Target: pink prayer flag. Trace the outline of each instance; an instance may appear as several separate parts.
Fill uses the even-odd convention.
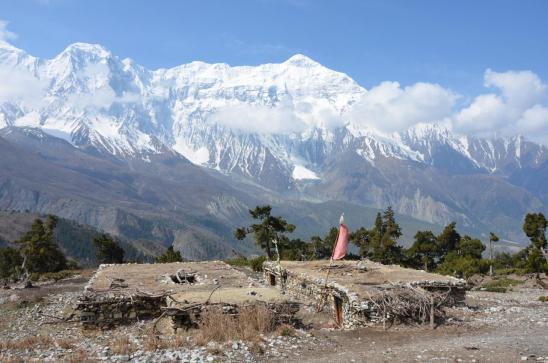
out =
[[[348,247],[349,231],[345,224],[341,223],[339,227],[339,232],[338,237],[333,253],[332,260],[338,260],[344,258],[347,253]]]

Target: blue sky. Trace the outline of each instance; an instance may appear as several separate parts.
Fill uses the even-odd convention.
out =
[[[254,64],[283,61],[295,53],[304,53],[328,67],[348,74],[367,89],[387,79],[398,81],[404,86],[420,81],[435,83],[473,97],[483,91],[484,71],[489,68],[496,71],[531,70],[544,80],[548,79],[548,1],[442,1],[436,0],[402,1],[242,0],[225,1],[111,0],[80,1],[74,0],[8,0],[0,2],[0,19],[9,22],[8,29],[18,36],[10,42],[36,56],[52,57],[74,41],[101,43],[120,57],[129,57],[150,68],[168,67],[194,60],[228,63],[232,65]]]

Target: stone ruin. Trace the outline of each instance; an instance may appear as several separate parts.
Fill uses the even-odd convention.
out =
[[[339,261],[332,263],[325,261],[298,261],[264,262],[264,280],[260,281],[249,276],[249,272],[232,267],[221,261],[167,263],[163,264],[135,264],[101,265],[86,287],[77,307],[83,326],[105,328],[148,319],[167,318],[172,329],[185,329],[196,327],[204,310],[211,306],[221,308],[226,314],[238,314],[242,308],[261,304],[274,313],[278,323],[294,322],[296,314],[302,306],[314,306],[317,311],[328,311],[340,328],[352,328],[383,323],[418,321],[432,323],[444,315],[442,307],[458,305],[464,301],[466,284],[463,280],[396,266],[389,266],[366,261]]]
[[[367,260],[359,261],[338,261],[331,263],[327,261],[282,261],[279,265],[275,262],[265,262],[263,267],[265,279],[272,286],[278,288],[293,299],[315,305],[317,311],[329,310],[338,326],[348,328],[398,322],[429,322],[433,327],[435,320],[444,316],[442,307],[464,304],[466,282],[462,279],[430,273],[420,270],[408,269],[395,265],[383,265]]]
[[[280,322],[289,322],[299,306],[288,300],[278,289],[267,286],[263,286],[240,271],[220,261],[208,261],[206,262],[194,262],[155,264],[135,264],[101,265],[86,287],[77,307],[82,324],[86,327],[96,327],[105,328],[138,321],[163,317],[169,320],[172,329],[196,327],[204,308],[214,306],[219,307],[228,314],[237,314],[242,307],[261,304],[275,313]]]

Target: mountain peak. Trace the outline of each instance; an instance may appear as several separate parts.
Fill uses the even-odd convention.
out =
[[[22,51],[20,49],[5,41],[0,39],[0,49],[3,49],[13,51]]]
[[[284,62],[284,64],[289,64],[294,65],[300,67],[307,67],[316,66],[320,65],[320,64],[309,57],[302,54],[295,54]]]
[[[60,54],[88,54],[97,56],[101,58],[107,58],[111,56],[111,52],[101,45],[97,44],[85,43],[78,42],[70,45]]]

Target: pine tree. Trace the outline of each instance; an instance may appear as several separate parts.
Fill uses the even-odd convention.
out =
[[[106,234],[102,234],[94,238],[93,243],[95,247],[96,251],[96,256],[99,263],[107,264],[118,263],[123,263],[124,257],[124,251],[119,245],[113,238]]]
[[[5,248],[0,248],[0,278],[5,282],[9,282],[17,280],[20,274],[21,266],[23,262],[23,258],[18,250],[14,248],[9,247]]]
[[[456,222],[452,222],[445,227],[442,232],[437,238],[439,247],[438,250],[439,254],[438,256],[441,262],[444,260],[446,255],[451,251],[455,251],[461,238],[460,234],[456,231]]]
[[[473,238],[469,236],[465,235],[459,242],[457,247],[458,253],[461,256],[473,258],[478,260],[482,258],[482,254],[485,249],[485,247],[482,242],[478,239]]]
[[[21,254],[24,260],[22,264],[29,273],[40,273],[60,271],[66,267],[67,260],[54,239],[54,230],[58,220],[57,216],[48,215],[45,223],[40,219],[35,219],[29,231],[23,235],[17,243],[21,245]]]
[[[331,257],[332,250],[334,246],[335,241],[338,232],[336,228],[332,227],[328,233],[323,239],[318,236],[313,236],[308,246],[309,251],[309,259],[313,260],[318,259],[327,259]]]
[[[364,258],[369,257],[372,252],[372,237],[374,232],[367,229],[363,227],[361,227],[351,234],[350,237],[351,242],[359,248],[360,257]]]
[[[260,248],[264,249],[269,259],[273,258],[272,249],[272,241],[275,240],[281,242],[286,233],[291,233],[295,230],[295,226],[289,223],[281,217],[276,217],[271,215],[271,206],[266,205],[264,206],[258,206],[254,209],[249,211],[252,218],[261,222],[259,223],[253,224],[247,227],[237,228],[234,233],[235,237],[239,240],[243,240],[248,234],[253,234],[254,237],[257,244]]]
[[[378,212],[376,216],[375,222],[374,225],[374,231],[377,235],[377,239],[380,241],[382,239],[384,232],[384,225],[382,217],[380,212]]]
[[[280,253],[280,259],[287,260],[297,261],[301,261],[306,260],[310,258],[308,249],[309,245],[304,241],[298,238],[296,239],[290,239],[285,236],[281,236],[278,242],[278,249]]]
[[[528,213],[525,218],[523,229],[526,234],[530,239],[531,243],[527,250],[528,250],[527,265],[527,270],[530,272],[541,272],[545,271],[548,272],[548,253],[546,250],[548,244],[545,233],[548,225],[548,221],[542,213]]]
[[[181,262],[183,261],[180,251],[174,251],[174,248],[172,244],[164,253],[156,258],[156,262],[160,263],[164,263]]]
[[[394,212],[390,206],[383,213],[382,217],[378,213],[371,238],[371,247],[372,251],[371,255],[371,259],[375,261],[387,264],[394,264],[401,263],[403,259],[403,252],[401,247],[397,243],[398,238],[401,236],[401,228],[396,222]]]
[[[458,276],[467,278],[472,275],[478,273],[485,273],[488,269],[488,264],[482,258],[482,253],[486,248],[480,240],[472,238],[469,236],[464,236],[457,242],[455,249],[451,250],[445,255],[442,263],[438,266],[437,270],[439,273]],[[448,234],[454,236],[459,234],[454,231]]]
[[[435,268],[435,259],[438,253],[438,246],[437,239],[431,231],[418,231],[415,235],[415,241],[411,247],[406,251],[410,260],[411,265],[416,268],[422,267],[426,271]]]

